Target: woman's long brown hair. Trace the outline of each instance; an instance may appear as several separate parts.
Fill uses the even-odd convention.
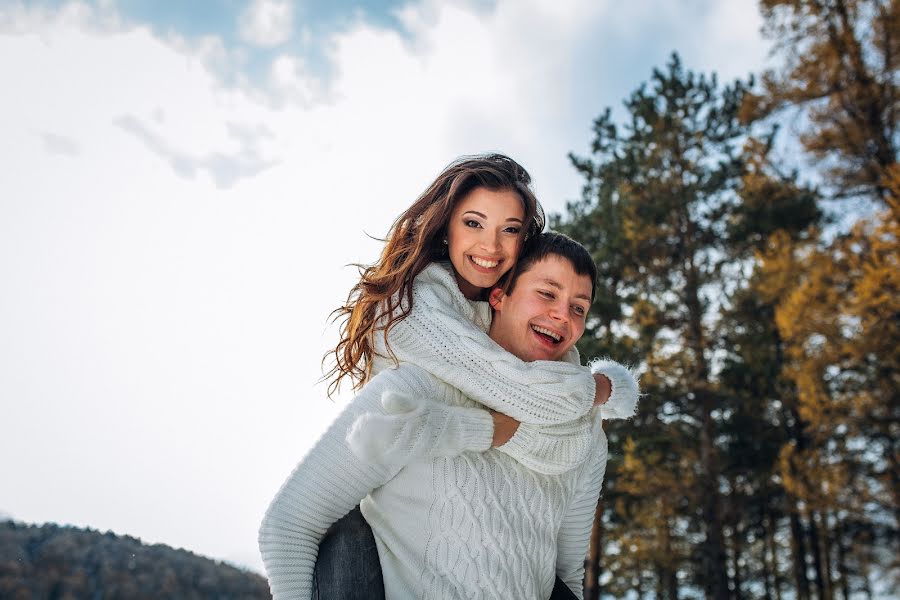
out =
[[[336,347],[323,358],[323,363],[333,354],[335,364],[324,377],[332,380],[327,388],[329,397],[338,390],[343,379],[349,375],[353,383],[353,389],[359,389],[370,378],[374,349],[374,336],[382,331],[387,345],[387,331],[398,321],[408,316],[412,308],[412,285],[416,276],[432,261],[446,257],[445,240],[449,218],[456,204],[474,189],[482,187],[495,191],[507,189],[516,192],[522,200],[526,225],[520,233],[520,243],[543,230],[544,214],[531,189],[531,178],[525,169],[511,158],[498,154],[462,156],[446,167],[415,203],[395,220],[388,234],[385,246],[378,261],[369,266],[359,265],[360,280],[350,291],[346,303],[332,313],[335,320],[343,320],[340,329],[340,340]]]

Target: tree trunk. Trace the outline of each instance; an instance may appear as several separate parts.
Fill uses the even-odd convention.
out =
[[[790,509],[791,545],[793,552],[795,581],[796,579],[797,600],[810,600],[810,592],[809,581],[807,575],[807,555],[805,537],[801,521],[797,512],[796,502],[793,498],[789,498]]]
[[[774,600],[772,580],[772,562],[769,557],[769,535],[768,528],[765,522],[765,515],[762,524],[763,543],[761,551],[762,574],[764,586],[764,600]]]
[[[819,523],[820,539],[822,546],[822,560],[824,568],[823,572],[826,586],[827,600],[834,600],[835,595],[834,582],[834,578],[832,570],[832,531],[829,525],[828,510],[819,513]]]
[[[720,502],[718,490],[718,469],[713,442],[714,432],[710,395],[705,388],[698,391],[698,395],[703,397],[703,425],[700,438],[700,456],[705,476],[702,484],[704,496],[702,510],[703,519],[706,530],[706,537],[703,548],[705,568],[707,598],[714,600],[729,600],[726,565],[727,556],[725,551]]]
[[[705,339],[702,322],[703,310],[699,295],[700,280],[691,252],[687,252],[688,260],[684,270],[686,282],[684,299],[688,310],[688,329],[686,335],[689,346],[694,355],[695,380],[694,391],[701,410],[700,455],[702,470],[703,504],[702,513],[706,534],[703,550],[704,570],[707,598],[714,600],[728,600],[729,594],[727,575],[727,556],[725,547],[719,490],[719,472],[716,449],[714,445],[715,425],[712,415],[716,403],[709,387],[709,372],[705,357]],[[685,244],[686,248],[691,242],[689,230]],[[686,221],[689,228],[693,225],[688,217]]]
[[[736,518],[732,526],[732,537],[731,544],[732,550],[733,590],[733,596],[734,600],[743,600],[742,587],[743,577],[741,571],[740,564],[742,553],[741,532]]]
[[[779,562],[778,549],[775,542],[775,534],[777,525],[767,508],[764,517],[764,523],[766,523],[766,544],[768,547],[768,553],[770,569],[774,590],[774,594],[775,600],[782,600],[781,589],[783,584],[779,568]]]
[[[663,574],[663,584],[668,600],[678,600],[678,595],[677,568],[674,562],[670,562],[666,567]],[[667,558],[671,558],[674,554],[672,546],[671,523],[667,517],[665,524],[665,534],[664,549]]]
[[[816,512],[811,510],[809,513],[809,530],[810,548],[813,559],[813,563],[817,593],[818,600],[832,600],[829,593],[829,586],[827,580],[823,563],[823,554],[820,541],[819,529],[817,525]]]
[[[600,572],[600,564],[602,552],[602,539],[603,527],[602,523],[603,505],[602,499],[600,499],[595,510],[595,514],[590,539],[589,550],[585,562],[585,573],[583,585],[585,600],[598,600],[600,596],[600,586],[599,582]]]
[[[837,560],[838,580],[840,587],[842,596],[842,600],[850,600],[849,581],[849,569],[846,561],[847,557],[847,549],[844,542],[844,532],[843,523],[837,522],[835,530],[835,542],[837,550]]]

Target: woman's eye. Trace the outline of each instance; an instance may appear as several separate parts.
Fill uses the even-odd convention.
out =
[[[514,226],[510,226],[503,230],[507,233],[511,233],[517,235],[520,233],[521,229],[520,227]]]
[[[467,220],[463,222],[466,227],[477,228],[481,227],[481,225],[478,221],[472,220]]]

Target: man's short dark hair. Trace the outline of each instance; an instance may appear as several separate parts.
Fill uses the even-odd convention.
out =
[[[511,271],[505,289],[506,294],[512,293],[519,276],[529,270],[537,263],[550,255],[556,255],[568,259],[577,275],[587,275],[591,281],[591,302],[593,302],[596,287],[597,271],[596,265],[590,254],[584,246],[566,235],[556,232],[545,232],[529,239],[525,244],[517,262]]]

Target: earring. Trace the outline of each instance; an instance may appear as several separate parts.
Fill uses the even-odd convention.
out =
[[[443,245],[448,245],[448,242],[446,238],[445,237],[442,241]]]

